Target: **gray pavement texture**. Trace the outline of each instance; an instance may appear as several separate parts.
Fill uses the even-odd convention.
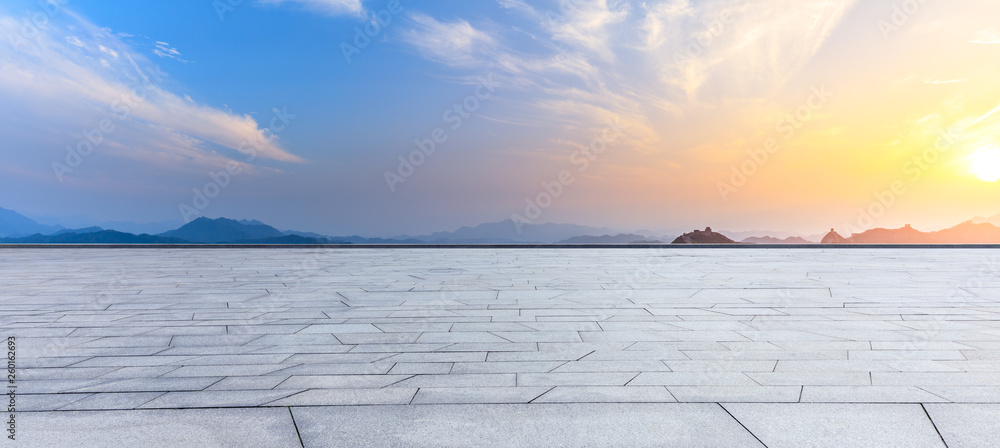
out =
[[[466,446],[699,446],[840,447],[848,446],[973,447],[1000,445],[1000,251],[989,249],[668,249],[0,249],[0,336],[15,341],[16,439],[9,446]]]

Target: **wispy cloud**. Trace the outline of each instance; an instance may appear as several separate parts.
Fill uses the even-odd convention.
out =
[[[288,4],[298,4],[312,10],[331,15],[361,15],[365,11],[361,0],[261,0],[261,4],[271,4],[275,5]]]
[[[77,37],[73,36],[66,36],[65,39],[69,44],[78,47],[84,47],[84,44]]]
[[[938,85],[945,84],[953,84],[964,83],[968,81],[965,79],[956,79],[952,80],[927,80],[923,82],[926,84]]]
[[[251,117],[196,103],[170,91],[169,78],[155,79],[164,74],[157,66],[142,56],[117,35],[73,15],[67,15],[67,23],[52,22],[46,31],[16,51],[7,45],[0,46],[0,100],[5,106],[0,113],[0,118],[29,123],[31,128],[45,131],[32,134],[28,129],[18,135],[23,140],[34,140],[40,148],[24,145],[10,149],[52,154],[51,150],[70,145],[81,139],[80,131],[97,128],[101,119],[110,119],[115,127],[105,138],[100,150],[101,154],[187,171],[212,166],[223,166],[231,160],[247,160],[238,152],[242,143],[249,141],[258,142],[257,156],[262,159],[286,162],[303,162],[301,158],[288,152]],[[11,32],[19,25],[13,17],[0,16],[0,34]],[[157,50],[178,57],[179,53],[164,42],[157,42]]]
[[[670,39],[677,39],[679,28],[671,26],[677,23],[683,18],[693,16],[694,10],[689,0],[675,0],[651,5],[643,4],[643,16],[639,25],[644,48],[648,50],[655,50],[661,47]]]
[[[563,13],[563,17],[550,22],[549,29],[553,40],[570,45],[571,47],[591,52],[605,60],[614,60],[614,53],[611,48],[616,44],[615,36],[610,28],[614,25],[623,23],[628,16],[630,8],[628,3],[611,0],[594,0],[587,2],[575,2],[573,7],[567,8]]]
[[[155,48],[154,47],[153,53],[161,57],[174,59],[180,62],[185,62],[183,63],[191,62],[181,58],[181,53],[175,48],[174,48],[168,43],[160,41],[156,41],[154,44]],[[101,46],[102,50],[105,48]]]
[[[426,15],[413,16],[416,23],[407,38],[426,58],[457,68],[495,71],[508,89],[520,89],[529,106],[518,111],[528,117],[502,117],[509,121],[552,125],[549,129],[563,129],[579,138],[600,129],[610,118],[620,120],[627,136],[621,145],[643,153],[660,152],[669,136],[661,123],[666,116],[681,120],[687,112],[698,112],[705,107],[766,98],[784,86],[816,54],[855,0],[707,0],[703,1],[677,0],[634,2],[615,0],[575,0],[567,2],[538,3],[521,0],[496,0],[499,5],[513,15],[534,22],[530,29],[520,26],[512,31],[532,36],[532,48],[516,45],[516,39],[488,20],[474,23],[460,19],[445,23]],[[693,56],[687,54],[689,47],[707,34],[711,39]],[[690,62],[679,66],[678,62],[682,55]]]
[[[494,38],[487,33],[472,27],[466,20],[458,20],[450,22],[441,22],[426,14],[413,14],[412,19],[416,25],[408,34],[409,41],[414,46],[426,57],[442,63],[454,66],[466,66],[483,61],[482,57],[495,43]]]

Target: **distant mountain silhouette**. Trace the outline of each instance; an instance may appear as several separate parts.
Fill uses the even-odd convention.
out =
[[[908,225],[898,229],[875,228],[837,241],[835,237],[839,235],[832,231],[823,240],[823,244],[1000,244],[1000,228],[990,223],[975,223],[971,220],[950,228],[933,232],[923,232],[915,229]]]
[[[981,217],[976,217],[971,220],[972,223],[976,224],[989,223],[994,225],[1000,227],[1000,215],[995,215],[987,218]]]
[[[612,235],[592,236],[588,235],[572,237],[558,242],[558,244],[634,244],[638,243],[645,244],[663,243],[660,241],[650,241],[646,236],[634,234],[619,234],[617,235]]]
[[[243,219],[238,221],[240,224],[249,225],[265,226],[266,224],[258,220],[249,220]]]
[[[931,243],[930,239],[930,234],[919,231],[908,225],[898,229],[873,228],[859,234],[854,234],[846,239],[848,243],[865,244],[879,243],[884,244],[910,244]]]
[[[705,231],[695,230],[692,232],[683,234],[675,239],[671,244],[737,244],[736,242],[722,234],[715,232],[709,227],[704,230]]]
[[[0,238],[11,237],[23,237],[37,234],[48,235],[62,230],[63,227],[42,225],[31,219],[11,210],[0,208]]]
[[[87,227],[89,228],[75,229],[64,229],[54,233],[51,235],[57,235],[73,233],[80,235],[83,234],[94,233],[104,231],[105,229],[98,227]]]
[[[339,236],[329,237],[333,240],[340,241],[351,244],[384,244],[388,245],[409,244],[420,245],[429,244],[425,241],[413,238],[401,239],[369,238],[363,237],[356,235],[351,236]]]
[[[825,235],[821,241],[821,244],[842,244],[847,243],[847,240],[833,229],[831,228],[830,232],[826,235]]]
[[[935,243],[968,244],[1000,244],[1000,227],[991,223],[985,223],[977,224],[969,221],[950,228],[931,233],[931,240]]]
[[[463,227],[451,232],[438,232],[423,236],[402,236],[398,239],[414,239],[434,244],[498,244],[521,243],[554,243],[582,235],[599,235],[612,233],[611,229],[568,224],[555,224],[551,223],[539,224],[517,223],[510,219],[499,222],[481,224],[474,227]]]
[[[108,230],[103,230],[98,232],[80,234],[74,233],[65,233],[47,236],[38,234],[21,238],[6,238],[0,239],[0,243],[11,244],[182,244],[188,242],[180,239],[146,235],[136,235]]]
[[[286,237],[284,233],[270,226],[250,221],[245,224],[238,221],[223,218],[211,219],[202,217],[194,220],[178,229],[160,234],[161,237],[176,238],[194,243],[200,243],[213,244],[230,242],[259,240]]]
[[[328,239],[328,236],[312,232],[289,231],[287,230],[282,232],[283,234],[288,235],[295,235],[307,238],[324,239]]]
[[[282,231],[256,220],[243,220],[199,218],[176,229],[155,235],[130,233],[98,227],[74,229],[41,224],[16,212],[0,208],[0,243],[7,244],[237,244],[244,245],[263,244],[286,245],[338,244],[375,245],[412,244],[574,244],[656,244],[658,237],[635,233],[612,233],[608,229],[568,224],[517,224],[511,220],[460,228],[452,232],[439,232],[419,237],[405,236],[390,239],[353,236],[332,237],[311,232]],[[947,229],[931,232],[922,232],[908,225],[898,229],[877,228],[844,237],[832,229],[828,234],[813,236],[824,244],[1000,244],[1000,215],[989,218],[977,218]],[[799,237],[750,236],[737,243],[726,235],[708,228],[680,235],[671,244],[812,244],[808,239]],[[742,236],[748,232],[725,232]],[[783,236],[788,232],[775,232]]]
[[[816,244],[801,237],[790,237],[782,239],[768,236],[762,237],[750,237],[742,240],[743,243],[762,244]]]
[[[114,230],[127,233],[138,234],[146,234],[155,235],[175,229],[183,224],[179,221],[167,221],[144,223],[139,223],[127,221],[110,221],[94,224],[98,227],[109,230]]]
[[[353,236],[327,236],[312,232],[288,231],[284,231],[283,234],[291,236],[298,236],[310,239],[323,240],[327,240],[331,242],[327,244],[427,244],[424,241],[415,239],[399,240],[395,239],[373,238],[367,238],[355,235]]]
[[[343,241],[334,241],[324,238],[315,238],[305,237],[298,235],[285,235],[285,236],[269,238],[244,240],[240,240],[221,242],[219,244],[243,244],[284,245],[301,245],[324,244],[351,244]]]

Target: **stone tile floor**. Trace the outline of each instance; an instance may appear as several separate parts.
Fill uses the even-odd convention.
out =
[[[837,447],[848,446],[1000,446],[1000,251],[985,249],[668,249],[200,249],[0,249],[0,337],[16,337],[16,446],[102,446],[139,443],[155,446],[698,446]]]

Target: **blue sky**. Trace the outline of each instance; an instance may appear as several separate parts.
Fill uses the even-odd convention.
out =
[[[899,131],[915,123],[973,123],[976,143],[932,169],[886,212],[874,217],[875,224],[939,226],[999,212],[990,173],[970,176],[967,160],[992,162],[998,66],[984,60],[997,55],[996,5],[983,0],[959,6],[921,5],[893,26],[894,1],[816,0],[521,1],[245,0],[225,0],[122,2],[75,0],[59,8],[42,8],[37,1],[11,0],[0,6],[1,101],[0,206],[36,216],[145,222],[188,219],[197,215],[260,219],[279,227],[339,234],[417,234],[518,217],[534,222],[573,222],[628,230],[700,227],[790,229],[814,233],[855,222],[877,192],[906,175],[906,159],[926,148],[934,129]],[[753,159],[748,153],[771,137],[784,138],[774,124],[824,88],[834,92],[784,144],[791,149],[759,163],[747,183],[726,194],[732,168]],[[375,36],[345,59],[344,50],[366,26]],[[436,138],[435,152],[421,156],[415,142]],[[970,198],[956,204],[947,194]]]

